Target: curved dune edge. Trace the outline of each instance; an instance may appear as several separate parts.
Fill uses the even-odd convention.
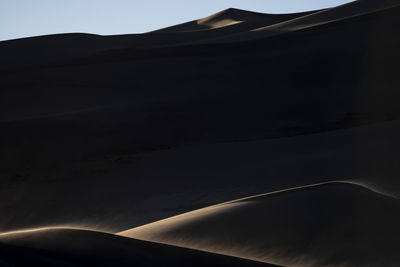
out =
[[[256,28],[251,29],[247,32],[238,33],[213,39],[214,42],[221,43],[238,41],[248,41],[263,38],[267,38],[278,35],[312,28],[323,25],[327,25],[335,22],[344,21],[353,18],[376,13],[398,7],[400,3],[398,0],[381,1],[357,0],[345,4],[330,8],[319,10],[282,21]]]
[[[4,233],[0,235],[0,264],[11,264],[11,266],[29,266],[33,265],[40,266],[102,266],[274,266],[269,264],[265,265],[254,261],[221,255],[161,244],[137,240],[108,233],[90,230],[56,227],[43,228]],[[22,253],[25,257],[21,257]]]
[[[270,25],[313,13],[319,11],[319,10],[295,13],[279,14],[274,14],[262,13],[233,8],[229,8],[206,17],[191,21],[148,32],[144,34],[175,33],[181,33],[198,32],[219,29],[237,24],[248,23],[247,27],[243,28],[249,30]]]
[[[374,266],[392,266],[400,260],[393,248],[393,237],[400,233],[396,226],[400,223],[399,213],[400,207],[397,199],[372,191],[364,186],[351,182],[333,181],[272,192],[222,203],[176,216],[118,233],[118,235],[155,242],[257,261],[286,266],[349,266],[370,264]],[[371,250],[376,251],[376,255],[360,256]],[[387,236],[380,231],[385,227],[391,234]],[[369,229],[365,234],[359,229]]]
[[[13,231],[9,231],[0,233],[0,239],[5,238],[10,238],[13,236],[21,235],[26,234],[32,234],[44,232],[48,231],[61,230],[70,230],[83,231],[87,231],[110,234],[108,233],[103,231],[99,231],[87,228],[82,228],[70,226],[50,226],[48,227],[42,227],[38,228],[24,229]]]
[[[340,183],[359,186],[365,188],[378,194],[393,198],[397,198],[390,194],[366,185],[360,182],[347,181],[336,180],[338,181],[331,181],[285,189],[241,198],[221,203],[207,207],[185,213],[161,220],[141,226],[130,229],[117,233],[117,235],[124,236],[128,236],[131,231],[146,227],[151,225],[169,221],[170,220],[176,218],[176,219],[181,218],[184,216],[192,216],[195,218],[202,214],[206,212],[217,212],[221,210],[227,210],[235,208],[246,204],[241,202],[253,199],[254,198],[265,196],[302,189],[309,188],[322,185]],[[28,228],[14,231],[0,232],[0,238],[14,235],[46,231],[53,230],[78,230],[98,232],[100,233],[113,234],[102,230],[88,227],[82,227],[70,225],[56,225],[58,226],[53,226],[34,228]]]
[[[172,231],[177,228],[185,228],[188,224],[195,223],[202,220],[223,214],[228,214],[235,211],[244,209],[261,198],[284,194],[291,194],[294,192],[326,186],[333,185],[346,185],[358,188],[362,190],[366,190],[371,191],[375,190],[353,182],[343,181],[332,181],[286,189],[242,198],[222,203],[186,213],[125,231],[115,234],[105,232],[93,229],[66,225],[45,227],[41,228],[25,229],[0,233],[0,243],[11,241],[12,244],[17,239],[17,244],[24,243],[32,237],[51,234],[58,232],[76,232],[111,235],[114,236],[119,236],[135,240],[140,240],[172,246],[201,251],[213,254],[222,255],[243,259],[271,264],[293,266],[297,266],[296,261],[300,262],[299,266],[305,263],[311,265],[318,264],[318,262],[313,263],[309,261],[297,260],[289,263],[281,260],[279,254],[275,255],[271,253],[267,256],[260,254],[254,257],[250,249],[250,255],[246,255],[249,251],[244,254],[242,248],[243,244],[239,243],[232,251],[227,251],[204,247],[202,241],[199,242],[200,246],[194,246],[193,244],[171,240],[161,239],[157,236],[159,231],[165,232]],[[43,248],[34,241],[33,245],[28,242],[29,246]],[[250,217],[249,220],[255,219]],[[377,194],[381,193],[373,191]],[[233,230],[232,234],[236,234]]]
[[[253,30],[256,31],[261,31],[270,29],[269,27],[276,29],[284,27],[287,28],[297,30],[319,25],[324,24],[331,22],[342,20],[383,10],[398,6],[400,4],[397,0],[389,1],[379,1],[361,0],[357,0],[345,4],[330,8],[322,10],[300,17],[285,21],[281,23]]]

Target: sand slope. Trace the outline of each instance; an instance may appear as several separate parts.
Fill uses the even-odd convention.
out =
[[[273,266],[236,258],[223,256],[163,245],[120,237],[110,234],[86,230],[68,229],[47,229],[0,235],[0,248],[1,266],[9,266],[4,264],[8,264],[12,266],[126,266],[243,266]]]
[[[345,21],[337,24],[327,25],[309,32],[298,32],[286,35],[273,40],[264,39],[258,42],[241,44],[194,46],[140,50],[118,50],[95,56],[87,60],[12,73],[2,74],[1,85],[0,112],[4,140],[0,163],[10,167],[22,162],[15,153],[29,155],[22,165],[36,164],[40,161],[47,165],[50,158],[58,163],[73,159],[78,160],[96,155],[115,154],[127,151],[134,152],[144,148],[194,143],[257,139],[286,136],[345,128],[399,118],[397,66],[400,40],[396,31],[399,25],[399,8],[393,8],[382,13],[359,17],[354,21]]]
[[[328,183],[280,191],[243,199],[205,208],[129,230],[118,234],[125,236],[208,251],[289,266],[396,266],[400,260],[397,248],[397,238],[400,233],[398,226],[400,222],[400,204],[397,200],[382,196],[357,185],[341,183]]]
[[[346,180],[362,183],[382,193],[400,197],[400,188],[398,177],[400,171],[397,156],[400,146],[400,125],[398,120],[383,124],[323,133],[275,139],[244,142],[230,142],[206,145],[202,144],[182,146],[178,148],[135,154],[124,154],[55,166],[50,166],[40,169],[27,169],[17,172],[3,172],[0,189],[0,212],[9,215],[1,220],[0,231],[14,230],[32,227],[43,227],[51,225],[65,225],[97,229],[116,232],[207,206],[250,195],[332,180]]]

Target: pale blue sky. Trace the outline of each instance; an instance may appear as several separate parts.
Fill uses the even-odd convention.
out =
[[[67,0],[0,0],[0,40],[12,39],[30,36],[70,32],[82,32],[108,35],[113,34],[138,33],[149,31],[207,16],[227,8],[232,7],[265,13],[285,13],[305,11],[334,6],[348,2],[350,0],[204,0],[198,1],[188,0]]]

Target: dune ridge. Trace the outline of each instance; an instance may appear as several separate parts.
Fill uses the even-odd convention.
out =
[[[400,1],[396,0],[383,1],[367,0],[358,0],[335,7],[316,11],[309,14],[303,14],[297,17],[292,18],[254,29],[249,30],[249,32],[237,33],[232,35],[219,37],[212,40],[208,40],[209,42],[228,43],[237,41],[241,42],[267,38],[279,35],[311,28],[323,25],[328,25],[334,22],[342,21],[353,18],[393,8],[400,5]]]
[[[397,227],[400,219],[396,214],[400,209],[398,200],[375,193],[359,185],[340,182],[330,182],[306,186],[254,196],[220,204],[180,215],[119,233],[119,235],[145,240],[217,253],[286,266],[328,266],[332,265],[345,266],[361,265],[366,266],[393,266],[400,260],[395,248],[396,238],[400,232]],[[369,251],[379,251],[378,256],[370,255],[360,259],[359,255],[363,255]],[[380,229],[385,229],[387,234],[382,233]]]
[[[238,27],[234,27],[235,31],[248,31],[263,26],[265,26],[302,16],[316,12],[317,11],[312,11],[288,14],[271,14],[254,12],[233,8],[228,8],[230,9],[223,10],[207,17],[189,22],[149,32],[149,34],[169,33],[170,34],[175,32],[186,33],[191,32],[208,31],[218,29],[225,27],[232,28],[231,26],[235,24],[243,24]]]
[[[307,12],[296,14],[286,14],[282,15],[264,14],[235,9],[228,9],[202,19],[143,34],[135,34],[104,36],[94,34],[78,33],[71,33],[48,35],[24,38],[4,41],[0,41],[0,55],[5,63],[0,67],[0,71],[6,71],[10,69],[31,68],[34,66],[53,64],[57,62],[66,62],[95,55],[105,51],[132,48],[135,47],[154,47],[174,45],[219,37],[235,32],[244,32],[291,18],[311,13]],[[241,19],[239,27],[230,27],[237,23],[236,17]],[[18,57],[12,56],[16,54],[20,55]],[[201,33],[205,29],[209,31]]]
[[[141,267],[144,262],[160,266],[150,255],[156,251],[162,255],[170,250],[191,249],[234,257],[230,258],[202,255],[196,258],[197,252],[181,251],[185,256],[181,256],[177,259],[161,258],[166,266],[180,266],[189,260],[196,259],[196,263],[202,263],[232,266],[258,266],[254,261],[281,266],[353,266],[358,263],[367,266],[394,266],[398,258],[394,244],[398,231],[396,226],[400,223],[399,217],[394,214],[400,210],[400,204],[397,199],[376,193],[365,187],[352,182],[331,181],[322,183],[291,188],[252,196],[230,201],[193,211],[118,233],[117,235],[80,228],[61,226],[6,232],[0,233],[0,244],[17,247],[11,249],[11,254],[26,250],[29,259],[38,263],[54,263],[54,256],[62,264],[77,264],[82,262],[102,262],[106,266],[110,261],[115,262],[116,258],[121,266],[134,263]],[[378,256],[359,257],[365,249],[379,251]],[[361,230],[354,232],[360,220],[365,220]],[[390,234],[383,234],[378,229],[384,227]],[[17,260],[12,257],[6,257],[11,264]],[[157,243],[174,247],[157,247]],[[97,258],[106,251],[108,256]],[[346,245],[341,249],[337,248],[339,244]],[[141,243],[137,240],[147,241],[152,243]],[[80,249],[86,252],[79,256]],[[252,260],[248,262],[237,259]],[[76,241],[80,244],[77,248]]]
[[[39,265],[42,266],[172,266],[260,266],[274,266],[267,264],[263,264],[243,259],[201,252],[197,251],[136,240],[122,237],[111,234],[89,230],[66,228],[44,228],[24,232],[4,234],[0,235],[0,264],[10,265],[25,266]],[[23,253],[24,257],[19,256]]]

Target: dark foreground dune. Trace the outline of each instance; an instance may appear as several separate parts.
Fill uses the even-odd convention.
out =
[[[0,42],[0,265],[122,266],[254,266],[272,264],[288,266],[400,266],[398,243],[400,218],[400,172],[398,152],[400,148],[400,81],[398,73],[400,58],[400,1],[359,0],[334,8],[294,14],[263,14],[234,9],[228,9],[205,18],[147,33],[115,36],[102,36],[77,33],[43,36]],[[42,229],[27,232],[23,229]]]
[[[181,248],[141,241],[117,236],[110,234],[85,230],[63,229],[45,229],[28,232],[6,234],[0,235],[0,266],[183,266],[273,266],[237,258],[207,253]]]

